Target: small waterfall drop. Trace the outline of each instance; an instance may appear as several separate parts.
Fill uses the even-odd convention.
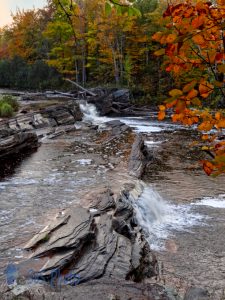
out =
[[[150,187],[144,189],[142,194],[137,201],[133,202],[134,208],[136,212],[136,216],[138,223],[143,230],[150,245],[153,250],[160,250],[164,249],[165,240],[173,236],[176,231],[187,231],[191,227],[198,224],[203,220],[203,216],[198,214],[191,211],[192,207],[189,205],[178,204],[180,205],[173,204],[163,199],[159,193]]]
[[[84,116],[83,119],[84,122],[90,123],[95,125],[99,125],[110,120],[110,118],[105,117],[101,117],[98,112],[96,106],[93,104],[88,103],[87,101],[83,101],[83,102],[79,104],[81,110]]]

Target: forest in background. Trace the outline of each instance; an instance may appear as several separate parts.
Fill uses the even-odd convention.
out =
[[[36,90],[52,89],[63,87],[63,77],[72,79],[84,86],[126,86],[132,89],[135,94],[142,96],[145,101],[153,104],[162,101],[165,94],[170,88],[171,76],[160,68],[161,59],[153,55],[159,45],[152,40],[152,35],[161,29],[160,19],[167,4],[153,0],[139,0],[134,3],[138,13],[137,15],[123,7],[119,10],[114,8],[107,12],[107,0],[80,0],[75,2],[68,0],[49,0],[47,6],[42,9],[18,10],[13,16],[12,24],[1,29],[0,34],[0,87]]]
[[[217,175],[225,172],[225,144],[223,132],[225,125],[224,107],[225,103],[225,33],[224,29],[225,5],[223,0],[211,2],[205,1],[176,1],[170,3],[154,0],[129,0],[125,1],[111,0],[49,0],[47,4],[43,9],[22,11],[18,10],[14,16],[12,24],[1,29],[0,48],[0,86],[21,89],[41,90],[59,88],[65,88],[64,78],[69,78],[84,86],[106,86],[129,87],[139,104],[159,104],[158,120],[163,120],[168,112],[172,117],[173,122],[179,122],[187,126],[197,125],[198,130],[203,132],[202,140],[205,144],[202,149],[210,154],[212,161],[203,161],[203,167],[207,174],[215,173]],[[214,134],[215,128],[219,135]]]

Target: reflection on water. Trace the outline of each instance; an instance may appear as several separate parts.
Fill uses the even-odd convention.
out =
[[[78,200],[78,192],[96,182],[98,178],[95,173],[87,172],[88,165],[81,166],[77,156],[71,152],[68,147],[70,144],[61,140],[43,144],[34,154],[29,156],[20,163],[15,162],[14,167],[16,167],[14,175],[0,180],[0,268],[2,268],[6,261],[15,257],[21,257],[21,249],[22,243],[26,241],[31,234],[38,230],[47,222],[46,217],[52,215],[60,208],[65,208],[71,203]]]
[[[201,174],[185,171],[179,167],[173,171],[163,171],[163,179],[154,181],[154,188],[165,199],[169,199],[173,202],[165,202],[158,193],[148,189],[142,196],[136,208],[139,214],[139,221],[150,236],[150,241],[155,249],[161,247],[163,241],[172,235],[173,241],[168,240],[175,245],[177,253],[166,251],[161,251],[157,254],[162,260],[168,271],[171,264],[172,271],[180,277],[192,278],[193,282],[200,286],[202,282],[206,285],[217,287],[218,283],[224,287],[224,273],[225,250],[224,239],[225,209],[218,208],[224,206],[224,177],[213,179]],[[60,208],[67,207],[71,202],[79,201],[81,191],[86,187],[90,189],[95,185],[104,180],[104,176],[99,172],[93,169],[96,162],[92,161],[93,157],[86,157],[82,154],[76,155],[69,150],[70,142],[58,139],[42,145],[37,152],[25,159],[22,163],[17,165],[13,176],[0,181],[0,274],[7,261],[22,257],[21,246],[34,232],[41,228],[50,214],[54,214]],[[168,129],[172,131],[178,127],[170,124],[153,122],[139,118],[124,118],[120,120],[133,127],[135,131],[145,132],[146,144],[149,148],[154,147],[154,151],[158,151],[162,142],[166,141],[163,135],[157,141],[152,137],[160,132]],[[210,216],[206,221],[210,226],[197,225],[202,216]],[[193,232],[183,229],[194,225]],[[214,198],[218,193],[222,195],[219,199]],[[189,205],[194,201],[197,205]],[[169,281],[172,273],[168,274]],[[157,180],[157,174],[153,175]],[[216,207],[215,209],[206,205]],[[96,116],[100,122],[100,117]],[[170,137],[170,132],[166,139]],[[207,196],[203,200],[197,201]]]
[[[13,175],[15,171],[23,161],[25,159],[29,157],[32,153],[36,152],[37,149],[32,149],[32,151],[30,150],[25,150],[20,152],[19,155],[10,155],[10,158],[2,159],[0,159],[0,180],[9,176],[11,176]]]

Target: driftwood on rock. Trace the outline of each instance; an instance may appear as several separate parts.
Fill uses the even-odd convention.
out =
[[[45,93],[47,94],[47,96],[51,95],[49,96],[54,96],[58,95],[63,96],[67,98],[73,98],[76,96],[72,93],[70,93],[58,91],[52,91],[54,92],[49,91]]]
[[[20,95],[20,99],[23,101],[36,101],[53,99],[62,100],[67,100],[71,99],[76,100],[77,94],[68,93],[64,92],[56,91],[45,91],[47,92],[39,93],[24,93]]]

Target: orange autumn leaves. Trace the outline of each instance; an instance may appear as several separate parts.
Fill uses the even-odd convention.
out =
[[[169,98],[165,100],[165,104],[159,106],[158,120],[163,120],[168,109],[173,109],[172,120],[187,125],[197,124],[199,131],[208,132],[214,129],[222,136],[221,132],[225,127],[225,111],[218,111],[215,113],[205,109],[205,102],[209,103],[209,99],[213,102],[215,97],[225,99],[225,24],[224,20],[225,16],[225,1],[217,1],[217,4],[206,1],[187,1],[177,4],[169,5],[163,16],[165,25],[164,31],[155,33],[152,38],[163,46],[155,52],[155,56],[163,56],[164,60],[163,67],[166,71],[172,74],[176,84],[180,88],[175,88],[169,92]],[[202,161],[203,168],[207,175],[225,173],[225,140],[218,140],[218,135],[213,134],[203,134],[202,141],[207,145],[202,148],[208,151],[213,158],[211,161]]]

